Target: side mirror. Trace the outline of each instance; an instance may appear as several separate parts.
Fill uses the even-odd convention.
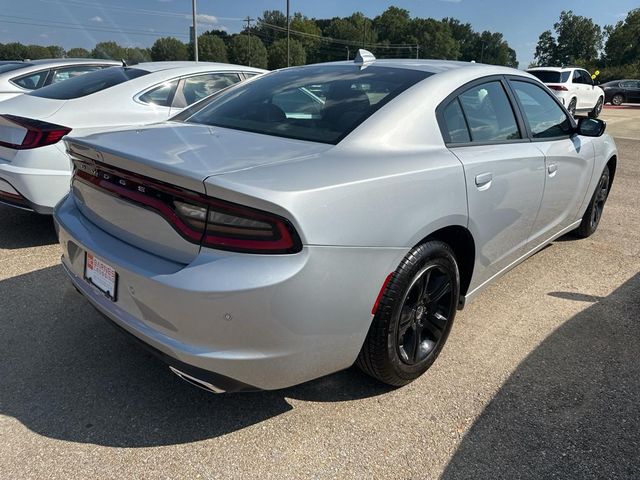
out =
[[[582,118],[578,119],[577,132],[579,135],[591,137],[598,137],[604,134],[606,128],[606,124],[603,120],[592,118]]]

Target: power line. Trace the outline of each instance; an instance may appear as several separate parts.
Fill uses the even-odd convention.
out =
[[[61,27],[76,30],[91,31],[107,33],[117,33],[131,35],[153,36],[157,37],[160,35],[169,35],[183,37],[189,37],[185,33],[155,31],[153,32],[145,32],[132,30],[114,29],[106,27],[89,27],[67,22],[51,21],[47,24],[37,20],[24,17],[19,17],[0,15],[0,17],[12,18],[23,18],[31,21],[4,20],[0,18],[0,23],[34,26],[49,27]]]

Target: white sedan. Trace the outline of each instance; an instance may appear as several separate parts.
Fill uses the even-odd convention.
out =
[[[120,65],[118,61],[98,59],[41,59],[43,60],[24,61],[14,60],[0,62],[0,101],[15,97],[80,75],[105,68]]]
[[[13,206],[45,214],[51,214],[54,206],[68,193],[71,173],[71,164],[60,139],[72,131],[76,136],[124,126],[148,124],[165,120],[190,105],[228,86],[264,72],[260,69],[236,65],[201,62],[153,62],[139,64],[133,67],[113,67],[83,75],[0,103],[0,202]]]

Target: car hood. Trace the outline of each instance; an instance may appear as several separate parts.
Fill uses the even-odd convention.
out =
[[[22,117],[40,120],[50,117],[63,107],[67,100],[61,100],[32,96],[28,94],[21,94],[0,102],[0,114],[10,114]]]
[[[223,128],[177,122],[167,122],[149,126],[96,133],[81,137],[68,136],[66,142],[72,149],[86,157],[112,164],[117,167],[195,190],[203,189],[203,181],[208,177],[248,169],[259,166],[314,157],[330,149],[331,145],[290,139]]]

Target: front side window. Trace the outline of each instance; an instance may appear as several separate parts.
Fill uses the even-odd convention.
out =
[[[12,79],[12,82],[23,88],[30,90],[35,90],[43,87],[47,77],[49,70],[45,70],[36,72],[25,75],[24,76]]]
[[[74,66],[76,67],[61,68],[54,70],[51,79],[50,83],[52,84],[56,83],[76,77],[82,74],[102,69],[102,67],[98,66]]]
[[[29,93],[29,95],[46,98],[64,100],[79,98],[107,89],[133,79],[140,77],[149,73],[148,71],[137,68],[123,67],[111,67],[105,69],[85,74],[65,81],[50,85],[34,92]]]
[[[174,80],[163,84],[148,91],[139,97],[139,100],[145,103],[167,107],[171,106],[178,82],[178,80]]]
[[[290,138],[333,144],[337,143],[388,101],[432,74],[416,70],[371,66],[363,69],[356,65],[320,65],[288,69],[271,73],[235,87],[214,97],[200,108],[174,118],[184,121]]]
[[[547,92],[538,86],[527,82],[511,80],[511,84],[523,109],[523,113],[534,138],[549,138],[565,136],[570,134],[573,128],[570,120],[567,114]]]
[[[471,134],[472,142],[487,142],[512,140],[521,138],[512,107],[502,85],[498,80],[472,87],[458,97],[468,123]]]

